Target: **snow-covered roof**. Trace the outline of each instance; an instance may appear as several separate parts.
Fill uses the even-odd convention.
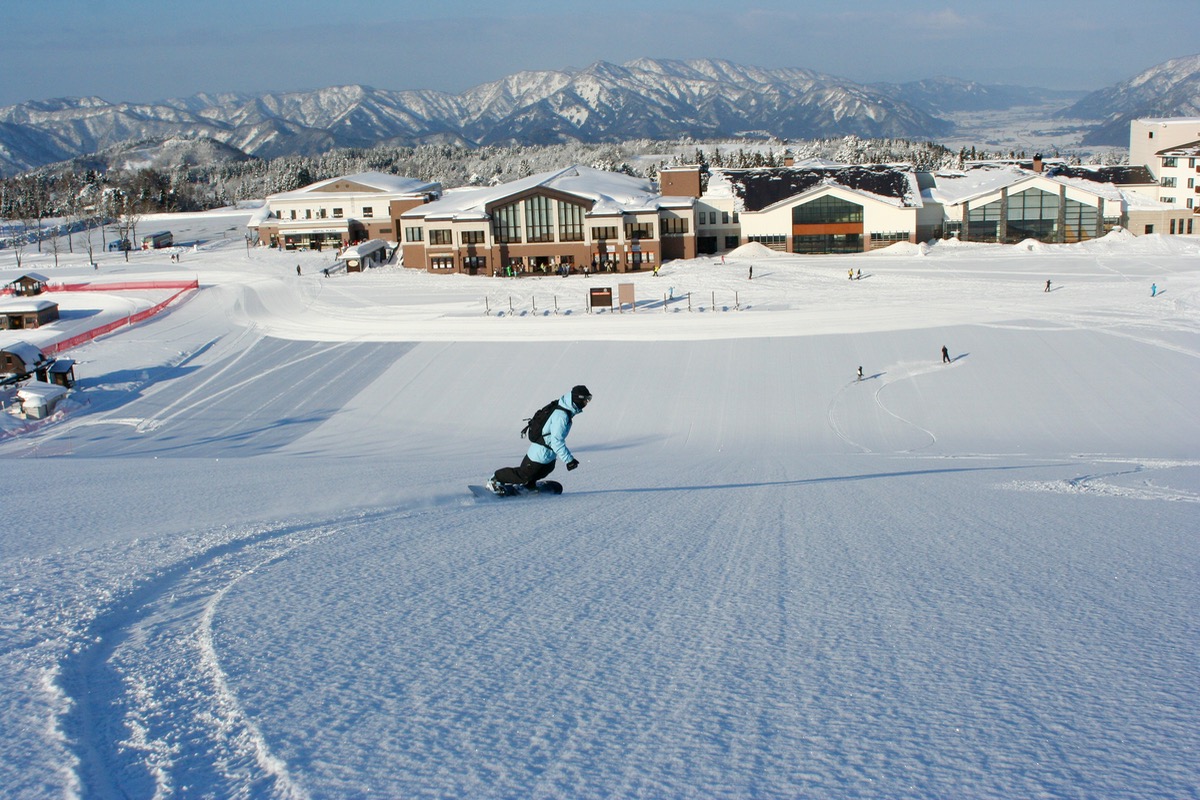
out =
[[[271,201],[311,199],[314,193],[338,194],[350,194],[365,193],[374,194],[421,195],[440,191],[441,187],[439,183],[379,172],[371,171],[336,177],[314,183],[295,190],[269,195],[267,199]],[[328,188],[340,182],[348,182],[365,188],[363,192],[350,189],[330,192]]]
[[[31,368],[37,364],[44,360],[44,355],[40,349],[33,345],[22,340],[5,343],[0,343],[0,351],[9,353],[21,359],[27,368]]]
[[[1200,140],[1178,145],[1161,150],[1156,152],[1156,155],[1163,156],[1193,156],[1200,155]]]
[[[0,301],[0,313],[22,313],[35,312],[58,306],[56,302],[44,299],[24,298],[15,298],[7,300]]]
[[[45,404],[66,394],[68,390],[63,385],[44,383],[37,381],[33,381],[24,385],[17,393],[18,397],[24,402],[31,402],[37,404]]]
[[[711,171],[705,197],[733,197],[742,211],[757,212],[829,186],[835,186],[896,207],[920,207],[923,202],[915,171],[907,165],[878,165],[862,166],[841,164],[819,160],[809,160],[790,167],[774,167],[750,169],[718,169]]]
[[[10,283],[10,285],[15,284],[22,280],[29,280],[44,284],[49,282],[50,279],[46,276],[36,272],[28,272],[19,276]]]
[[[536,174],[526,178],[492,187],[455,189],[447,191],[440,199],[407,211],[401,217],[405,219],[437,219],[446,220],[487,219],[489,207],[507,198],[538,189],[550,189],[572,195],[591,204],[589,215],[614,215],[630,212],[656,210],[667,205],[677,207],[685,202],[682,198],[664,198],[655,192],[653,183],[645,179],[574,164],[564,169]]]
[[[353,258],[361,258],[382,248],[386,249],[387,243],[381,239],[372,239],[347,248],[346,248],[339,257],[342,260]]]

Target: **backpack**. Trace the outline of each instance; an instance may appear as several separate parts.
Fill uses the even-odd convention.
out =
[[[522,438],[527,438],[532,442],[543,446],[547,446],[544,440],[543,431],[551,414],[560,409],[568,415],[568,420],[574,416],[572,411],[560,405],[558,400],[554,400],[537,411],[534,415],[526,420],[526,425],[521,432]]]

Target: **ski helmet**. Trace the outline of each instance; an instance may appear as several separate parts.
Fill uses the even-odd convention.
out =
[[[577,385],[571,389],[571,397],[572,401],[578,408],[583,409],[589,403],[592,398],[590,391],[583,385]]]

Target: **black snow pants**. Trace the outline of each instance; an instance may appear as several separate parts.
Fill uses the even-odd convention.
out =
[[[497,482],[518,485],[524,485],[529,488],[534,488],[536,482],[545,478],[555,469],[556,461],[543,464],[532,460],[526,455],[518,467],[508,467],[499,469],[495,472],[493,477]]]

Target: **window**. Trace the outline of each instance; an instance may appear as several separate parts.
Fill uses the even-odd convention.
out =
[[[483,244],[485,240],[485,231],[479,230],[473,230],[469,231],[463,231],[461,234],[461,240],[463,245],[474,245]]]
[[[739,212],[734,211],[732,216],[732,220],[735,225],[739,222]]]
[[[1194,178],[1189,178],[1188,181],[1187,188],[1192,189],[1190,188],[1194,188],[1195,180]]]
[[[332,210],[333,218],[339,219],[343,217],[343,208],[338,207],[334,207]]]
[[[1187,221],[1187,232],[1189,235],[1193,233],[1193,219],[1189,218]]]
[[[710,211],[708,217],[709,215],[709,222],[712,226],[717,224],[717,211]]]
[[[1164,177],[1161,179],[1160,186],[1168,188],[1175,188],[1177,184],[1175,177]]]
[[[463,266],[464,270],[473,275],[481,271],[486,271],[486,257],[482,256],[468,256],[463,258]]]
[[[584,241],[584,207],[576,204],[559,200],[557,205],[559,232],[559,241]]]
[[[873,245],[876,244],[902,242],[907,242],[910,238],[910,232],[905,231],[903,232],[871,232],[870,239]]]
[[[1176,221],[1172,218],[1170,221],[1169,229],[1169,233],[1173,235],[1176,233]]]
[[[730,221],[730,217],[729,212],[721,211],[722,219],[722,224],[728,225]]]
[[[747,237],[747,242],[757,242],[773,250],[784,252],[786,249],[786,235],[762,235],[756,236],[752,235]]]
[[[440,256],[431,258],[431,267],[436,270],[450,270],[454,269],[454,256]]]
[[[310,209],[306,209],[305,212],[305,219],[312,219],[312,210]]]
[[[423,227],[405,227],[405,240],[408,242],[419,242],[423,241]]]
[[[724,240],[725,242],[725,249],[736,249],[739,245],[739,238],[736,236],[726,236]]]
[[[373,207],[368,207],[364,206],[362,210],[362,216],[365,218],[373,218]]]
[[[650,239],[654,238],[653,229],[653,223],[639,221],[639,222],[625,224],[625,236],[627,240],[642,239]]]
[[[493,238],[496,243],[518,243],[522,242],[521,233],[520,211],[518,203],[511,203],[494,209],[492,222],[493,230]]]
[[[527,242],[549,242],[554,240],[553,223],[551,215],[551,202],[549,197],[539,195],[528,198],[525,202],[525,210],[527,237]]]
[[[606,226],[602,227],[593,227],[591,231],[592,240],[606,240],[618,238],[616,226]]]
[[[1177,167],[1177,157],[1162,157],[1162,167]]]
[[[451,229],[431,229],[429,232],[429,241],[430,245],[449,245],[453,244],[453,237]]]
[[[318,217],[322,219],[326,219],[327,215],[326,209],[322,208],[318,210]]]
[[[680,218],[665,218],[660,221],[660,228],[663,235],[680,234],[687,234],[689,230],[688,220]]]
[[[1176,198],[1172,196],[1170,197],[1165,196],[1160,198],[1160,201],[1164,203],[1174,204],[1176,202]]]
[[[1144,228],[1144,234],[1154,234],[1154,224],[1146,224]]]
[[[863,206],[829,195],[827,195],[794,207],[792,211],[793,225],[863,223]]]
[[[297,219],[297,212],[294,208],[290,212],[290,219],[294,220]]]
[[[1189,158],[1188,168],[1194,168],[1196,165],[1196,158],[1192,157],[1193,158]]]

